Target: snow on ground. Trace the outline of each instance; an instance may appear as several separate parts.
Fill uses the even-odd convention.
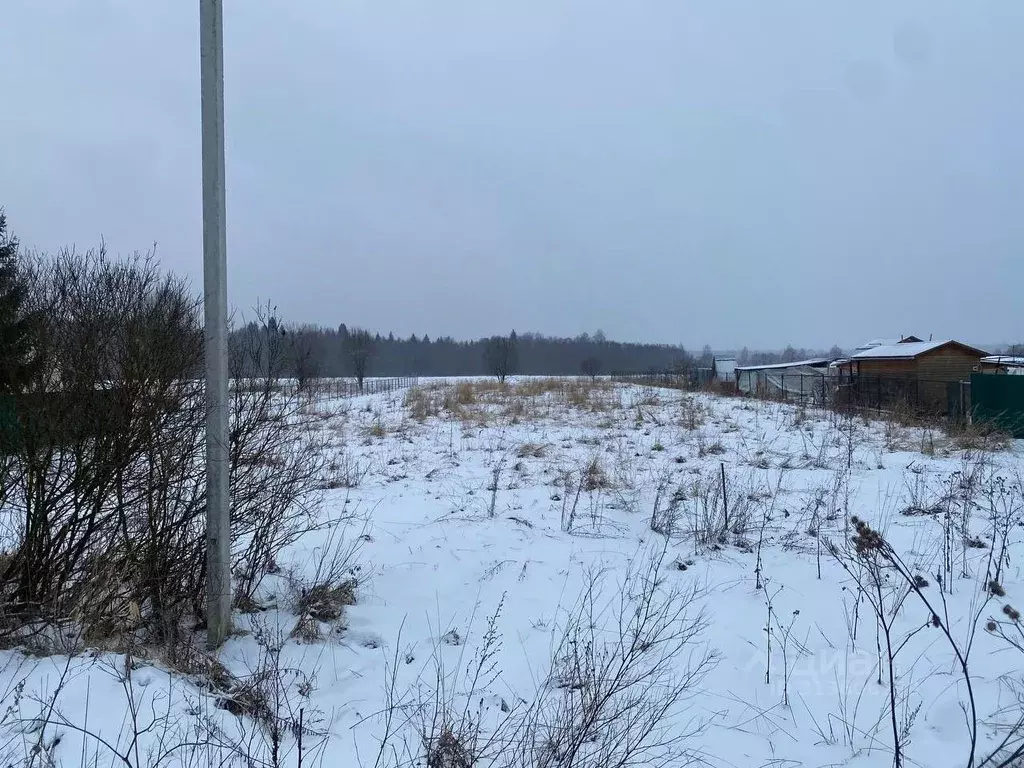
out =
[[[635,593],[653,561],[658,596],[700,588],[688,617],[704,610],[707,627],[673,661],[681,672],[709,651],[716,659],[663,717],[664,732],[678,737],[699,730],[675,745],[712,766],[885,766],[894,763],[886,653],[869,602],[825,546],[829,540],[850,554],[851,514],[880,530],[912,571],[928,580],[921,592],[947,616],[952,636],[963,645],[980,617],[969,664],[980,724],[978,756],[989,754],[1015,700],[1005,677],[1020,680],[1022,655],[983,626],[1021,592],[1019,523],[1013,527],[1000,581],[1008,597],[981,604],[992,544],[991,510],[1020,504],[1021,442],[999,451],[963,450],[941,433],[800,410],[794,406],[633,386],[520,379],[506,392],[487,382],[425,382],[415,391],[352,399],[321,425],[336,452],[334,488],[327,492],[324,529],[306,535],[280,563],[282,575],[264,585],[265,612],[235,616],[239,633],[226,643],[220,661],[241,677],[267,668],[268,658],[287,680],[277,692],[278,706],[303,717],[310,766],[396,765],[419,748],[417,727],[429,722],[437,701],[468,712],[491,734],[538,698],[578,695],[551,687],[552,658],[565,659],[563,639],[588,585],[597,582],[599,623],[589,637],[603,649],[615,641],[617,615],[600,608]],[[23,743],[63,765],[112,762],[102,743],[80,737],[81,729],[99,733],[124,752],[126,701],[137,701],[141,721],[168,710],[180,741],[200,719],[223,741],[274,741],[247,719],[216,708],[194,679],[171,674],[150,662],[102,654],[35,660],[8,653],[4,724]],[[917,595],[910,594],[892,621],[896,654],[897,721],[908,765],[961,768],[968,763],[967,690],[950,645]],[[296,626],[294,585],[351,547],[357,599],[340,617]],[[705,509],[719,514],[723,476],[732,515],[724,542],[697,541],[693,531]],[[956,520],[968,508],[968,537],[945,538],[942,519]],[[907,591],[888,568],[881,589],[887,606]],[[282,765],[298,764],[294,735],[285,733]],[[392,702],[387,759],[376,763]],[[151,751],[165,720],[138,741]],[[57,706],[48,697],[65,671],[66,683]],[[949,595],[936,583],[948,569],[953,576]],[[650,529],[656,507],[661,528],[672,528],[668,535]],[[595,756],[574,764],[602,766]],[[646,691],[655,699],[665,679]]]

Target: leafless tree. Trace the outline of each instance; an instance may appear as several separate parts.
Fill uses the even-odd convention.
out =
[[[484,351],[484,361],[487,372],[497,378],[500,383],[504,383],[508,376],[514,374],[518,366],[518,357],[517,340],[514,330],[510,336],[493,336],[486,343]]]
[[[372,336],[369,331],[359,328],[352,328],[344,339],[344,350],[351,364],[352,371],[357,380],[361,392],[363,388],[363,383],[369,368],[370,362],[375,350]]]
[[[581,373],[593,380],[599,375],[602,366],[600,360],[595,356],[591,356],[584,359],[581,363]]]
[[[320,360],[315,353],[307,331],[303,328],[293,328],[288,331],[289,345],[289,356],[292,370],[299,392],[305,393],[309,392],[314,382],[320,375]]]

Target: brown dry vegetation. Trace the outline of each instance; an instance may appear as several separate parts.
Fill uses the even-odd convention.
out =
[[[536,378],[502,384],[492,380],[467,380],[454,384],[434,384],[410,389],[403,402],[413,420],[422,422],[431,417],[451,417],[464,423],[484,427],[497,417],[514,424],[526,419],[544,418],[553,407],[566,406],[588,413],[601,413],[621,408],[620,391],[609,381],[560,378]]]

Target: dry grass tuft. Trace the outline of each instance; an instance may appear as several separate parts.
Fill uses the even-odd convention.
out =
[[[591,492],[598,490],[610,488],[611,483],[607,475],[601,465],[597,456],[594,456],[583,469],[581,477],[581,486],[584,491]]]
[[[477,383],[466,381],[456,385],[454,393],[454,403],[461,406],[471,405],[477,403]]]
[[[681,401],[681,412],[679,424],[684,428],[691,431],[695,430],[705,423],[707,412],[702,402],[697,398],[693,396],[684,396]]]
[[[299,616],[308,617],[319,622],[332,622],[340,618],[345,607],[356,604],[356,592],[358,584],[354,577],[349,577],[338,582],[324,581],[300,590],[297,597],[296,605]]]
[[[987,422],[972,423],[956,425],[949,428],[948,435],[956,449],[965,450],[991,452],[1008,450],[1012,443],[1012,437],[998,429],[994,424]]]
[[[430,388],[414,387],[408,390],[404,399],[404,407],[408,409],[411,417],[418,422],[424,422],[427,418],[438,416],[441,411],[444,401],[440,388],[435,386]]]
[[[545,448],[543,445],[532,443],[525,443],[520,446],[517,452],[517,458],[542,458],[545,454]]]
[[[454,385],[444,384],[410,390],[404,399],[412,419],[421,422],[431,417],[446,414],[468,424],[485,427],[497,417],[512,424],[542,419],[550,415],[561,405],[589,413],[604,413],[621,407],[619,389],[611,382],[600,380],[595,381],[566,378],[531,378],[502,384],[490,380],[462,381]]]

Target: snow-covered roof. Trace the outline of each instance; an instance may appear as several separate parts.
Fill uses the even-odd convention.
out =
[[[877,347],[890,346],[902,343],[913,343],[922,341],[913,335],[904,337],[887,339],[876,339],[868,341],[855,348],[855,352],[858,352]]]
[[[982,357],[981,363],[998,364],[1017,367],[1018,366],[1024,366],[1024,357],[1018,356],[994,355]]]
[[[865,342],[856,348],[858,350],[863,350],[875,347],[884,346],[891,346],[900,343],[900,339],[896,338],[894,339],[877,339]]]
[[[874,347],[860,351],[853,355],[852,359],[856,360],[871,359],[911,359],[949,344],[956,344],[968,349],[972,348],[950,339],[921,342],[905,342]],[[981,350],[972,350],[982,354]]]
[[[812,359],[783,363],[760,365],[737,366],[735,370],[759,370],[780,369],[802,367],[817,367],[829,364],[829,359],[825,358]]]

